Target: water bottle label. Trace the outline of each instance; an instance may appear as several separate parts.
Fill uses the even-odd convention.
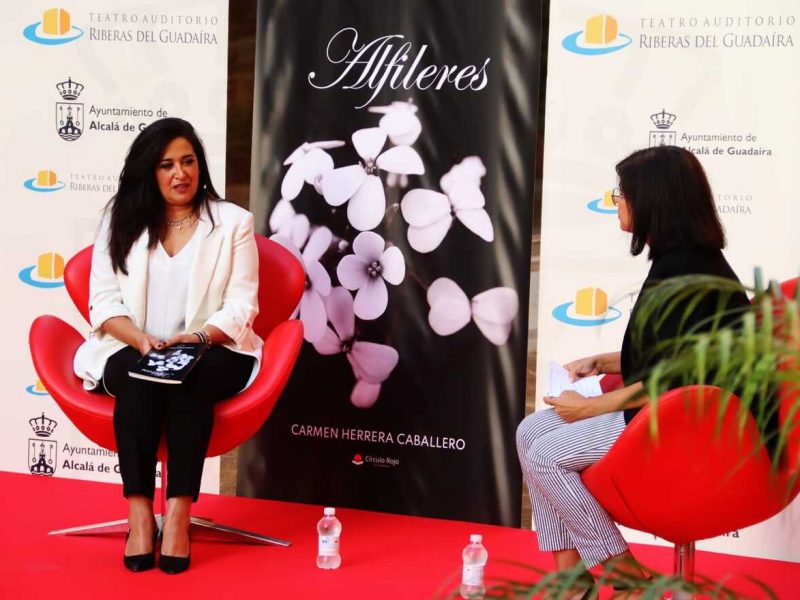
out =
[[[339,554],[339,536],[331,536],[319,535],[318,555],[323,556],[335,556]]]
[[[462,585],[479,586],[483,584],[483,579],[484,565],[464,565],[462,573]]]

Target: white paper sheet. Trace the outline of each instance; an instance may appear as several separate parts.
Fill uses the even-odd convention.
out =
[[[577,392],[586,397],[598,396],[602,394],[600,383],[601,375],[585,377],[570,383],[568,371],[561,365],[551,360],[548,369],[548,379],[547,396],[559,396],[564,390],[572,390]]]

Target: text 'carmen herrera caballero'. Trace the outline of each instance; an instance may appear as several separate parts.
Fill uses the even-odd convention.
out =
[[[355,428],[344,428],[314,425],[292,424],[290,429],[293,436],[376,443],[391,444],[451,450],[464,450],[466,446],[465,439],[402,432],[396,433],[377,430],[367,430]]]

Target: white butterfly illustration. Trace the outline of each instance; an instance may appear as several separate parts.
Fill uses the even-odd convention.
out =
[[[285,161],[283,165],[290,165],[281,184],[281,195],[283,199],[290,201],[295,199],[302,189],[304,182],[314,186],[320,193],[320,183],[323,176],[333,170],[334,164],[333,159],[325,150],[343,146],[346,142],[339,140],[329,140],[314,142],[305,142],[293,151]]]
[[[421,253],[431,252],[440,245],[456,218],[471,231],[486,241],[491,242],[494,238],[494,232],[491,220],[485,209],[485,200],[480,188],[480,181],[486,171],[479,157],[469,157],[454,167],[440,179],[440,187],[445,193],[419,188],[412,190],[405,194],[401,202],[401,211],[405,220],[409,225],[407,235],[410,246]]]
[[[383,184],[378,174],[378,169],[402,175],[423,174],[425,170],[421,159],[414,149],[406,145],[399,145],[381,153],[388,135],[380,128],[365,128],[352,133],[352,142],[358,154],[364,162],[359,164],[338,168],[324,174],[321,179],[321,189],[326,202],[332,206],[340,206],[349,200],[347,214],[350,224],[359,231],[365,231],[375,228],[382,220],[386,210]]]
[[[459,286],[451,279],[442,277],[435,280],[428,289],[427,298],[430,308],[428,319],[430,326],[438,335],[445,336],[453,334],[463,328],[472,319],[483,334],[489,341],[498,346],[505,344],[510,334],[512,323],[518,312],[518,296],[516,291],[507,287],[492,288],[477,295],[470,300]]]
[[[453,166],[440,180],[440,188],[448,194],[454,184],[459,183],[471,183],[480,187],[481,180],[486,173],[486,169],[480,157],[476,156],[469,156],[464,158],[461,162]]]
[[[345,352],[357,381],[351,395],[351,402],[357,407],[368,408],[376,403],[382,384],[389,376],[399,362],[399,355],[396,349],[387,345],[357,340],[355,336],[355,317],[353,299],[349,292],[342,287],[333,287],[325,301],[328,318],[333,327],[327,327],[321,338],[314,343],[314,348],[322,355],[332,355]]]

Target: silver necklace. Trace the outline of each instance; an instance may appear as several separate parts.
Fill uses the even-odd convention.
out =
[[[175,229],[180,231],[181,230],[192,226],[196,222],[197,218],[195,214],[192,213],[182,218],[175,220],[167,220],[166,222],[167,226]]]

